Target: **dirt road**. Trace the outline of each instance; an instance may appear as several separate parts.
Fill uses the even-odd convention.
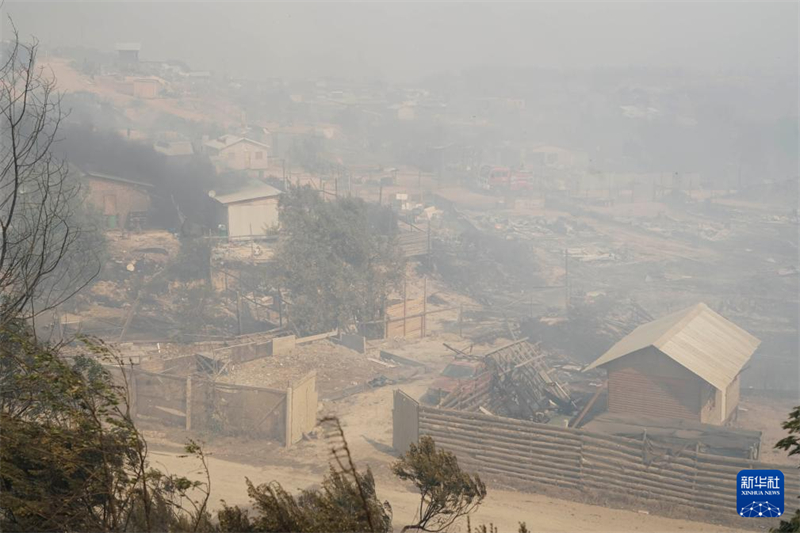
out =
[[[474,517],[473,524],[492,523],[502,532],[516,531],[518,521],[525,521],[531,531],[566,532],[598,532],[605,531],[626,532],[695,531],[699,532],[732,531],[721,526],[671,519],[629,511],[610,509],[550,498],[545,496],[491,489],[487,499]],[[222,498],[229,504],[248,504],[245,477],[256,483],[278,480],[286,489],[299,489],[319,483],[321,476],[301,469],[273,465],[258,467],[211,457],[209,463],[212,480],[211,509],[218,509]],[[409,523],[413,518],[418,499],[409,487],[395,480],[389,480],[381,476],[378,480],[378,493],[380,498],[392,502],[395,527]],[[197,477],[197,461],[178,457],[178,451],[153,450],[151,458],[153,465],[175,474]]]

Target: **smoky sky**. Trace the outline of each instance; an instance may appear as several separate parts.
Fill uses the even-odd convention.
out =
[[[36,35],[46,47],[81,46],[111,51],[116,42],[141,42],[143,60],[184,59],[194,68],[236,76],[301,78],[333,76],[412,81],[422,77],[481,66],[571,68],[612,67],[673,67],[695,69],[764,69],[796,72],[798,63],[798,5],[794,2],[669,2],[462,3],[374,2],[246,2],[18,2],[6,2],[4,10],[12,15],[23,36]]]

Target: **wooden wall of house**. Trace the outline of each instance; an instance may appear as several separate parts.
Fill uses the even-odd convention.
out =
[[[726,412],[724,417],[721,422],[722,423],[726,422],[731,419],[731,417],[735,415],[738,405],[740,397],[740,391],[741,383],[740,381],[741,373],[729,384],[725,393],[725,399],[726,397],[725,406]]]
[[[151,200],[149,194],[132,185],[108,180],[96,179],[87,179],[89,195],[87,200],[99,210],[105,219],[108,227],[124,228],[127,222],[128,216],[131,212],[148,211],[151,205]]]
[[[247,141],[241,141],[220,149],[218,156],[220,163],[230,170],[266,170],[269,166],[267,148]]]
[[[608,401],[608,410],[615,413],[636,414],[659,417],[688,419],[700,421],[702,390],[704,381],[653,347],[648,347],[611,362],[607,365],[609,394]]]
[[[722,411],[724,402],[722,392],[706,382],[701,387],[701,413],[700,420],[702,423],[715,424],[721,424],[723,419],[723,415]]]

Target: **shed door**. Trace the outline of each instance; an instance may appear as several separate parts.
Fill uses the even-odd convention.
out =
[[[109,216],[118,214],[117,209],[116,194],[105,194],[103,198],[103,203],[104,215]]]

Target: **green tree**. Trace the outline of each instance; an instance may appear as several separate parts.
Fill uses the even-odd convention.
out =
[[[320,489],[305,489],[296,497],[289,493],[277,482],[254,486],[248,478],[248,493],[253,502],[254,517],[250,518],[249,513],[237,506],[231,507],[225,505],[218,515],[220,531],[225,532],[270,532],[321,533],[331,531],[386,533],[391,530],[391,508],[387,502],[381,504],[377,496],[374,479],[370,468],[363,474],[358,471],[352,459],[348,445],[338,418],[323,418],[320,423],[326,431],[325,436],[331,444],[332,461]]]
[[[776,443],[775,447],[782,450],[787,451],[789,456],[800,455],[800,406],[796,406],[789,414],[789,419],[782,424],[782,428],[788,431],[789,435]],[[789,521],[782,520],[777,528],[773,528],[772,531],[777,533],[800,532],[800,510],[797,510]]]
[[[181,239],[179,252],[173,261],[169,264],[169,275],[171,279],[181,281],[204,280],[209,280],[211,276],[211,257],[212,247],[208,240],[201,238],[187,238]]]
[[[363,474],[357,473],[359,483],[364,490],[371,517],[374,521],[372,527],[368,522],[360,492],[355,482],[346,474],[331,467],[323,480],[321,489],[305,489],[296,497],[289,493],[277,482],[273,482],[256,486],[248,479],[247,484],[255,516],[251,518],[247,512],[236,506],[232,507],[224,506],[218,515],[220,531],[233,533],[238,532],[279,533],[289,531],[299,533],[322,533],[330,531],[369,532],[388,532],[391,528],[391,513],[377,498],[373,475],[369,469]]]
[[[411,444],[410,449],[392,466],[392,470],[400,479],[412,482],[420,493],[420,504],[416,523],[404,527],[402,531],[415,530],[437,533],[446,530],[461,518],[469,515],[481,504],[486,495],[486,488],[478,475],[471,475],[461,469],[454,454],[444,450],[437,450],[433,439],[428,436],[421,436],[418,445]]]
[[[188,336],[201,334],[206,330],[206,326],[213,325],[214,331],[223,330],[226,324],[225,317],[218,313],[219,301],[213,290],[208,283],[201,282],[183,284],[176,289],[174,311],[176,324],[181,335]]]
[[[91,253],[102,245],[102,239],[87,233],[87,215],[79,210],[80,188],[70,180],[66,165],[51,152],[62,116],[54,82],[36,67],[36,45],[21,45],[16,35],[0,69],[0,115],[3,165],[0,169],[0,378],[0,531],[197,531],[211,526],[205,508],[210,480],[203,484],[163,474],[148,467],[146,443],[133,424],[127,402],[127,389],[120,361],[103,344],[87,341],[80,352],[67,358],[59,349],[41,342],[34,333],[32,320],[36,315],[63,302],[97,275]],[[202,452],[193,442],[186,450],[206,464]],[[199,489],[206,496],[195,503],[188,493]],[[119,383],[104,365],[116,367]],[[193,511],[184,511],[184,505],[191,502]]]
[[[86,342],[86,354],[65,359],[55,349],[39,343],[26,325],[15,321],[0,332],[0,531],[195,531],[211,525],[204,507],[208,497],[207,483],[193,482],[181,477],[169,476],[149,467],[146,443],[134,425],[128,407],[124,372],[117,365],[118,381],[101,363],[120,365],[109,349],[96,342]],[[206,462],[201,450],[191,442],[186,451]],[[199,503],[188,496],[198,488],[206,495]],[[195,504],[191,512],[183,509],[190,500]]]
[[[281,226],[284,237],[279,244],[276,256],[279,287],[288,290],[289,316],[292,325],[300,334],[315,333],[360,322],[367,322],[379,317],[385,300],[389,293],[398,287],[403,274],[404,260],[395,243],[396,226],[390,209],[369,204],[360,199],[346,198],[324,202],[318,192],[308,187],[292,189],[281,197],[279,208]]]

